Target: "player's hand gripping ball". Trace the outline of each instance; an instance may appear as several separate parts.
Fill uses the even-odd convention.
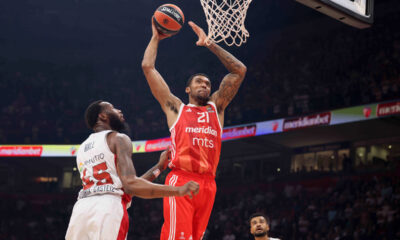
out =
[[[184,15],[181,9],[175,5],[173,4],[165,4],[158,7],[153,16],[153,20],[156,27],[159,33],[160,33],[167,36],[171,36],[177,33],[182,27],[184,23]]]

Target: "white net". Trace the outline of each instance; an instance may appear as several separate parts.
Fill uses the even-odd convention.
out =
[[[245,20],[248,8],[252,0],[200,0],[205,13],[208,26],[208,42],[213,41],[217,43],[223,41],[229,46],[235,45],[239,46],[246,41],[249,36],[249,34],[244,25]]]

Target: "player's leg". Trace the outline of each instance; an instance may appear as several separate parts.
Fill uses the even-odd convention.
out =
[[[215,180],[204,180],[202,186],[200,193],[194,198],[194,205],[196,209],[194,214],[193,223],[193,240],[201,240],[207,227],[208,223],[212,210],[215,198],[216,190],[216,185]]]
[[[189,240],[192,235],[192,224],[194,210],[192,204],[192,200],[188,196],[184,197],[167,197],[163,199],[164,217],[164,223],[162,227],[160,239],[162,240],[166,240],[185,239]],[[165,184],[173,186],[181,186],[191,179],[189,179],[183,176],[179,176],[171,172],[167,177]]]
[[[75,205],[73,211],[65,238],[68,240],[85,240],[98,239],[100,240],[117,239],[125,240],[129,225],[129,220],[127,214],[125,205],[119,196],[107,195],[94,196],[79,200]]]
[[[98,199],[97,195],[92,197],[85,198],[77,201],[74,206],[65,238],[68,240],[88,240],[98,238],[100,231],[96,219],[97,219],[96,214],[97,210]]]
[[[65,238],[67,240],[73,240],[78,239],[78,235],[80,231],[81,221],[80,221],[82,217],[81,218],[82,213],[84,213],[79,205],[81,205],[80,201],[79,201],[74,204],[74,205],[72,213],[68,227]]]
[[[97,203],[97,198],[93,197],[89,198],[79,199],[75,204],[73,210],[65,238],[68,240],[77,240],[81,239],[84,240],[88,240],[92,239],[96,237],[98,233],[96,233],[97,227],[96,229],[96,224],[93,220],[93,215],[95,212],[95,206]]]
[[[113,239],[120,240],[124,240],[126,239],[129,227],[129,219],[126,207],[127,201],[123,198],[114,196],[110,196],[110,199],[106,199],[103,204],[99,205],[99,210],[104,212],[98,222],[100,230],[100,237],[95,239],[106,240]]]

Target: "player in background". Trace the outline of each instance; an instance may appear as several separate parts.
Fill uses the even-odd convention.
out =
[[[268,237],[268,231],[270,230],[268,217],[261,213],[255,213],[250,216],[249,220],[250,228],[250,233],[254,236],[254,240],[281,240],[277,238]]]
[[[165,152],[161,157],[160,162],[146,173],[143,178],[137,176],[132,160],[132,141],[127,135],[120,133],[127,125],[121,111],[117,109],[110,103],[99,100],[90,104],[85,113],[85,119],[88,127],[94,131],[81,145],[77,153],[77,166],[80,172],[83,188],[79,193],[77,202],[75,203],[65,239],[72,240],[84,240],[88,239],[99,240],[126,239],[129,223],[127,212],[132,196],[143,198],[159,198],[167,196],[181,196],[197,194],[199,186],[196,182],[191,181],[183,186],[176,187],[154,184],[145,179],[154,179],[163,168],[166,156]]]
[[[224,119],[224,112],[226,108],[236,94],[245,76],[246,66],[223,48],[212,42],[207,46],[206,41],[206,34],[201,28],[192,22],[188,22],[198,37],[197,46],[207,47],[212,53],[216,55],[229,72],[223,79],[218,90],[211,95],[211,85],[210,78],[205,74],[199,73],[190,77],[187,83],[185,91],[189,97],[189,104],[185,106],[180,99],[173,95],[164,79],[155,67],[159,41],[167,36],[158,33],[153,22],[152,26],[152,37],[145,51],[142,63],[142,68],[152,93],[159,103],[166,116],[171,135],[172,147],[171,151],[172,159],[168,166],[172,169],[166,179],[166,184],[174,186],[180,186],[193,179],[200,184],[200,190],[198,195],[192,199],[185,197],[174,197],[164,198],[164,221],[160,239],[164,240],[185,239],[191,239],[198,240],[202,238],[207,226],[214,202],[216,190],[215,176],[221,149],[221,141]]]

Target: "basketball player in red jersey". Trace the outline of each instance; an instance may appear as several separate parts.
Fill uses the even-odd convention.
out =
[[[142,68],[153,95],[159,102],[167,118],[168,125],[171,133],[172,147],[171,153],[172,159],[168,166],[172,169],[166,179],[166,184],[177,186],[183,185],[190,180],[194,180],[200,184],[199,194],[192,199],[185,197],[174,197],[164,198],[164,223],[161,233],[160,240],[173,240],[177,239],[196,240],[202,239],[207,226],[212,209],[216,192],[215,175],[220,155],[222,134],[224,118],[224,110],[236,94],[245,76],[246,66],[229,53],[214,43],[207,45],[205,31],[192,22],[188,22],[198,37],[197,45],[206,47],[216,55],[229,72],[223,79],[218,90],[211,95],[211,83],[206,74],[196,74],[189,78],[185,92],[189,95],[189,105],[184,105],[182,101],[172,94],[167,84],[155,67],[158,45],[160,40],[166,37],[165,35],[160,36],[153,23],[152,28],[152,37],[145,51],[142,63]]]
[[[129,223],[127,212],[132,196],[143,198],[159,198],[167,196],[181,196],[197,194],[199,186],[196,182],[191,181],[181,187],[173,187],[164,185],[154,184],[147,180],[153,180],[164,167],[165,153],[161,156],[160,162],[141,177],[137,177],[132,161],[132,142],[128,136],[119,132],[126,126],[123,114],[109,103],[100,100],[92,103],[86,110],[85,117],[88,127],[94,131],[82,144],[77,153],[77,166],[80,172],[83,188],[79,193],[77,202],[75,203],[66,235],[66,240],[95,240],[122,240],[126,239]]]

